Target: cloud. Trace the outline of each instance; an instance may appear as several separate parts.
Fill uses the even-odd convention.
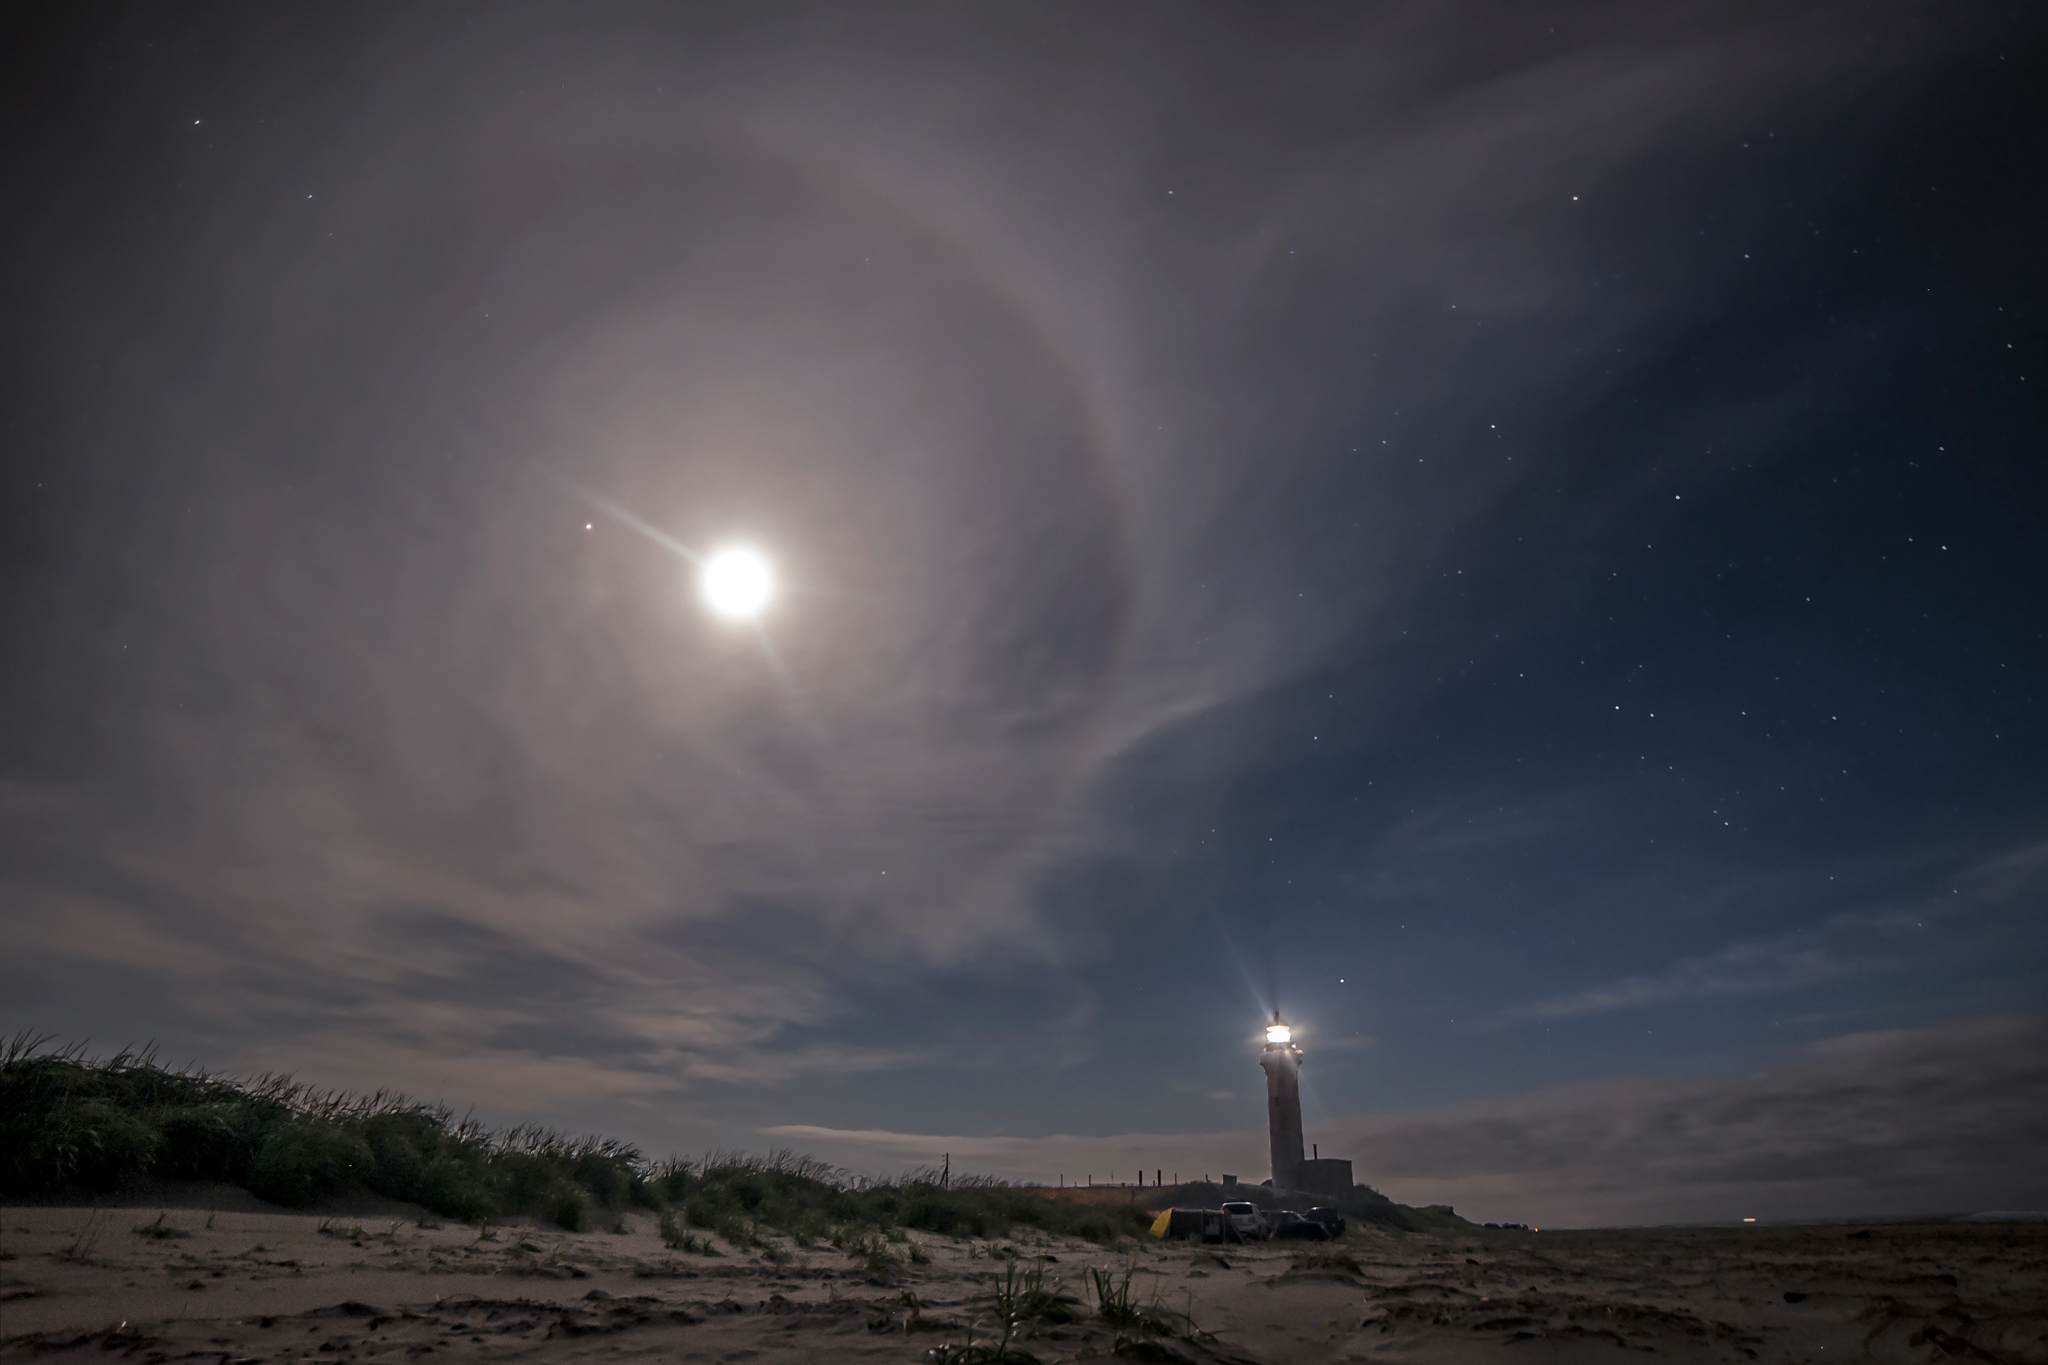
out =
[[[1888,963],[1872,956],[1844,957],[1840,946],[1844,940],[1864,941],[1875,931],[1904,929],[1909,923],[1876,921],[1870,917],[1845,915],[1833,918],[1820,929],[1736,943],[1714,954],[1680,959],[1667,973],[1629,977],[1500,1011],[1474,1022],[1474,1027],[1486,1028],[1570,1018],[1697,999],[1796,989],[1879,969]]]
[[[148,236],[142,279],[195,281],[190,294],[120,287],[92,244],[33,257],[47,294],[29,329],[52,383],[111,373],[53,452],[131,451],[72,513],[48,597],[10,595],[40,779],[5,778],[10,1011],[157,1006],[150,1028],[211,1040],[237,1064],[316,1067],[349,1084],[469,1085],[503,1103],[792,1081],[915,1065],[984,1040],[873,1004],[901,981],[1086,960],[1143,898],[1099,897],[1063,921],[1045,888],[1093,859],[1156,857],[1104,789],[1141,742],[1318,666],[1531,476],[1491,461],[1417,491],[1362,460],[1340,490],[1320,482],[1337,430],[1384,406],[1425,427],[1565,389],[1602,394],[1642,337],[1724,286],[1712,273],[1589,294],[1580,237],[1530,228],[1663,150],[1898,55],[1889,39],[1844,46],[1824,22],[1760,8],[1711,33],[1617,8],[1560,56],[1470,62],[1475,13],[1416,6],[1347,19],[1319,64],[1295,40],[1248,52],[1129,24],[1034,68],[1036,43],[901,43],[886,23],[826,43],[641,41],[602,25],[547,49],[548,91],[515,98],[490,75],[534,61],[515,30],[352,29],[325,113],[279,163],[320,166],[318,268],[304,259],[307,202],[224,211],[222,231]],[[568,477],[687,544],[743,529],[776,551],[795,590],[771,626],[781,674],[749,636],[699,621],[672,553],[561,494]],[[1810,982],[1855,964],[1827,937],[1768,941],[1539,1006],[1568,1014]],[[1443,861],[1550,832],[1559,815],[1534,804],[1478,821],[1437,806],[1394,836]],[[1243,757],[1214,738],[1174,785],[1192,801],[1230,786]],[[1059,1041],[1063,1061],[1096,1043],[1053,1022],[1066,998],[989,1028]],[[1278,142],[1260,109],[1303,92],[1339,111]],[[1161,219],[1165,168],[1220,189],[1184,218]],[[840,1036],[865,998],[883,1036],[933,1038],[912,1048]],[[246,93],[292,69],[267,63],[222,81]],[[1373,708],[1398,726],[1415,693]]]
[[[1441,804],[1413,811],[1390,826],[1378,839],[1378,851],[1384,861],[1419,862],[1465,856],[1490,848],[1553,837],[1574,828],[1583,818],[1575,793],[1561,793],[1508,806],[1475,809],[1469,804]]]
[[[1991,1016],[1908,1029],[1849,1034],[1804,1048],[1784,1065],[1755,1076],[1617,1077],[1418,1113],[1332,1118],[1312,1134],[1325,1152],[1351,1158],[1356,1178],[1406,1203],[1451,1203],[1468,1217],[1559,1225],[1934,1213],[2048,1205],[2048,1016]],[[1046,1182],[1145,1171],[1264,1175],[1264,1132],[1018,1137],[919,1134],[785,1124],[765,1133],[855,1168],[885,1170],[933,1163],[949,1153],[956,1167]]]
[[[1617,1078],[1539,1091],[1507,1102],[1469,1104],[1431,1114],[1341,1122],[1362,1175],[1394,1194],[1456,1203],[1486,1217],[1557,1223],[1912,1214],[2000,1207],[2039,1207],[2048,1200],[2048,1017],[1996,1016],[1844,1036],[1804,1048],[1790,1063],[1753,1077]]]
[[[1481,1030],[1708,999],[1787,991],[1919,965],[1975,948],[1982,938],[1975,928],[2012,913],[2014,907],[2039,894],[2048,875],[2048,845],[2030,841],[1935,879],[1939,885],[1906,898],[1879,890],[1874,893],[1892,906],[1832,915],[1814,927],[1733,943],[1713,953],[1681,958],[1664,972],[1628,976],[1504,1009],[1472,1021]],[[1844,868],[1837,874],[1845,886],[1854,880],[1878,888],[1900,876],[1896,860],[1888,853],[1877,861],[1887,864],[1883,878],[1872,877],[1870,868]],[[1924,882],[1930,877],[1923,869],[1914,874]],[[1810,872],[1801,872],[1803,881],[1816,880]]]

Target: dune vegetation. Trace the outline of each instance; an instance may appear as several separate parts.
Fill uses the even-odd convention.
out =
[[[0,1047],[0,1201],[113,1193],[151,1181],[219,1181],[286,1208],[324,1207],[364,1193],[413,1204],[440,1217],[480,1223],[521,1214],[571,1230],[634,1207],[656,1212],[672,1245],[696,1244],[689,1228],[700,1228],[738,1246],[766,1246],[770,1238],[894,1241],[908,1229],[955,1236],[1000,1237],[1018,1225],[1106,1242],[1142,1233],[1151,1215],[1141,1209],[1068,1203],[993,1179],[920,1172],[889,1180],[862,1179],[789,1151],[650,1160],[629,1143],[526,1126],[496,1130],[402,1095],[326,1093],[279,1075],[243,1080],[163,1066],[150,1051],[92,1059],[76,1048],[49,1050],[44,1039],[23,1035]]]

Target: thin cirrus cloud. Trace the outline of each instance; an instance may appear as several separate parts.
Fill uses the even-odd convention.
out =
[[[1713,953],[1681,958],[1665,971],[1627,976],[1499,1010],[1472,1020],[1471,1028],[1485,1030],[1723,997],[1792,991],[1971,953],[1984,954],[1982,930],[2009,916],[2015,904],[2038,892],[2048,865],[2048,845],[2028,843],[1960,870],[1906,907],[1837,913],[1806,929],[1735,942]]]
[[[1540,1091],[1516,1099],[1336,1125],[1366,1178],[1413,1197],[1449,1201],[1489,1217],[1541,1222],[1595,1223],[1923,1214],[2048,1203],[2048,1017],[2011,1015],[1963,1019],[1917,1028],[1851,1034],[1807,1046],[1784,1065],[1755,1076],[1617,1077]]]
[[[1794,989],[1884,968],[1886,961],[1872,956],[1844,957],[1839,946],[1848,937],[1860,942],[1873,933],[1903,931],[1911,922],[1849,915],[1836,917],[1820,929],[1737,943],[1710,955],[1681,959],[1665,974],[1633,976],[1500,1011],[1474,1022],[1474,1027],[1497,1027],[1578,1017],[1704,998]]]

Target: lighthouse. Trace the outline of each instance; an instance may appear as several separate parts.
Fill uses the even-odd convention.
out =
[[[1292,1031],[1276,1010],[1265,1032],[1265,1043],[1259,1063],[1266,1072],[1272,1176],[1274,1190],[1302,1188],[1304,1145],[1299,1089],[1299,1068],[1304,1054],[1292,1043]]]

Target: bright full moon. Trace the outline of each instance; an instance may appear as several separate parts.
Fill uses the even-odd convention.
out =
[[[734,621],[753,619],[762,613],[772,600],[775,588],[773,571],[766,559],[750,548],[736,546],[719,549],[704,561],[699,576],[699,588],[705,602],[718,615]]]

